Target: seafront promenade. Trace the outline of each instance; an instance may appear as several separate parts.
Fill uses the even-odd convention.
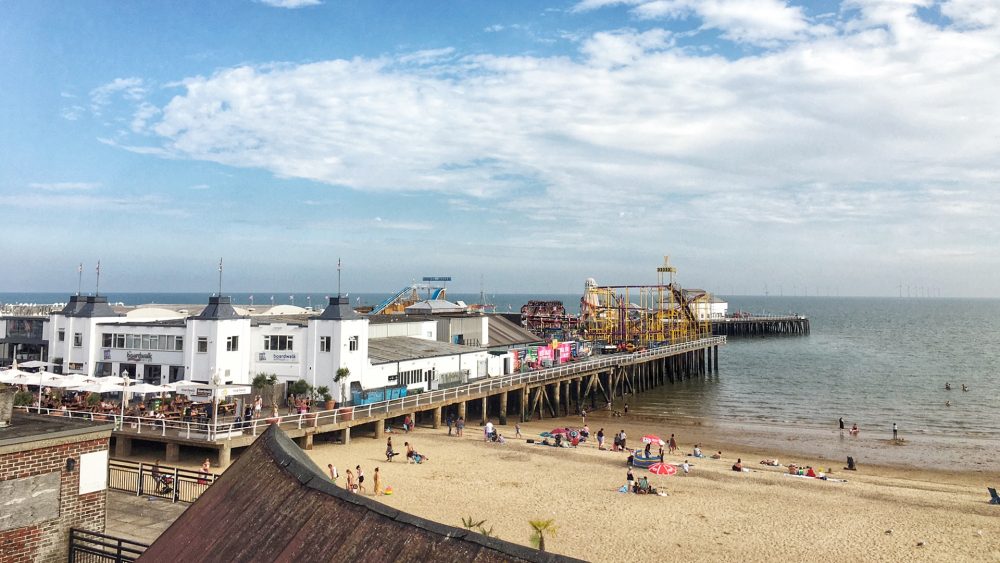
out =
[[[179,460],[181,447],[215,450],[219,467],[226,468],[231,461],[232,449],[249,446],[268,425],[276,424],[305,449],[311,449],[316,437],[348,444],[353,436],[365,435],[378,439],[383,437],[386,424],[396,426],[408,414],[417,425],[439,428],[446,416],[461,417],[472,423],[494,417],[504,426],[512,415],[523,421],[536,418],[564,416],[595,405],[611,402],[616,398],[675,381],[715,372],[718,368],[718,348],[726,343],[726,338],[716,336],[668,345],[631,353],[608,354],[544,369],[489,378],[463,385],[365,405],[235,422],[204,423],[117,415],[102,415],[84,411],[40,410],[52,415],[114,420],[115,458],[129,457],[135,440],[164,444],[166,462]]]

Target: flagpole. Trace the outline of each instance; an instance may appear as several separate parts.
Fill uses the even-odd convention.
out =
[[[96,271],[96,277],[95,296],[99,296],[99,292],[100,270],[100,261],[99,259],[97,264]]]
[[[78,289],[77,296],[80,296],[82,289],[82,278],[83,266],[82,262],[81,262],[78,267]]]
[[[340,297],[341,293],[341,260],[342,259],[338,258],[338,264],[337,268],[338,276],[338,297]]]
[[[219,269],[219,285],[218,296],[221,297],[222,295],[222,288],[223,266],[223,260],[220,256]]]

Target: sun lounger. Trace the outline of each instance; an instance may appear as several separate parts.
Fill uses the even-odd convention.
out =
[[[990,504],[995,504],[1000,505],[1000,494],[999,496],[996,488],[988,487],[988,491],[990,492],[991,497]]]

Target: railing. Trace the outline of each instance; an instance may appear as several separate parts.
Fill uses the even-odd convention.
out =
[[[108,489],[133,493],[137,496],[152,496],[171,500],[173,502],[194,502],[217,478],[216,474],[164,466],[159,466],[155,472],[153,465],[122,460],[110,459],[108,465]]]
[[[410,396],[363,405],[330,410],[273,417],[265,417],[244,421],[205,423],[108,414],[97,414],[85,411],[68,411],[31,407],[17,407],[30,411],[88,419],[114,421],[116,433],[141,434],[177,437],[192,440],[214,442],[218,440],[248,435],[256,436],[273,423],[288,428],[314,427],[370,418],[396,412],[401,415],[433,404],[519,385],[546,382],[577,374],[614,367],[633,364],[726,343],[726,336],[717,336],[662,346],[638,352],[606,355],[543,369],[488,378],[461,386],[425,392]]]
[[[108,562],[123,563],[129,563],[137,560],[150,545],[100,533],[88,531],[76,528],[70,528],[68,563],[104,563]]]

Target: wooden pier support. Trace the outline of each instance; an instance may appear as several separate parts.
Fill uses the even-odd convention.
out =
[[[508,391],[503,391],[500,394],[499,425],[507,425],[508,394]]]
[[[442,416],[442,407],[438,407],[433,410],[432,428],[436,429],[440,428],[441,424]]]

